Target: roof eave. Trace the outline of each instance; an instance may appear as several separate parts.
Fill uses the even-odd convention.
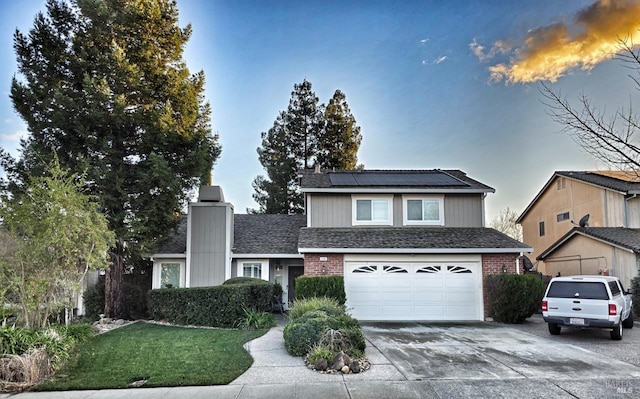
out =
[[[237,259],[260,258],[276,258],[297,259],[302,259],[303,255],[299,253],[294,254],[288,253],[232,253],[232,258]]]
[[[376,254],[437,254],[462,253],[466,254],[489,253],[513,253],[532,252],[533,248],[528,247],[524,248],[299,248],[299,253],[354,253],[359,254],[363,253]]]
[[[300,191],[304,193],[400,193],[416,193],[439,194],[453,193],[474,194],[495,193],[495,189],[491,188],[483,189],[479,188],[475,189],[448,189],[426,188],[375,188],[371,187],[359,188],[350,187],[348,188],[301,188]]]

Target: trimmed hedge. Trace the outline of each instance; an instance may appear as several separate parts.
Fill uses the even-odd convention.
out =
[[[156,320],[166,320],[173,324],[207,326],[231,328],[246,317],[245,309],[255,310],[259,312],[270,312],[273,286],[269,282],[259,279],[243,280],[212,287],[180,288],[174,288],[150,290],[147,294],[148,310],[150,317]]]
[[[309,276],[303,275],[295,279],[295,289],[296,299],[301,299],[315,297],[326,297],[336,299],[340,305],[344,305],[346,301],[346,295],[344,287],[344,276]]]
[[[538,309],[544,294],[544,286],[540,277],[536,275],[525,274],[521,275],[515,274],[494,274],[486,277],[486,287],[488,295],[488,300],[489,314],[495,321],[514,324],[522,323],[527,318],[534,314]]]

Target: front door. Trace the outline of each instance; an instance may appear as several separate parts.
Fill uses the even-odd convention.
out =
[[[288,299],[289,303],[293,303],[295,299],[295,278],[296,278],[304,274],[304,266],[289,266],[288,269]]]

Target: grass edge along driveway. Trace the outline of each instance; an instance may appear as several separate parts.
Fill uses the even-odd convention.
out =
[[[244,348],[243,344],[264,334],[267,330],[246,330],[195,328],[161,325],[151,323],[137,322],[94,337],[76,348],[70,359],[53,377],[32,389],[38,391],[61,390],[79,390],[121,388],[132,387],[134,382],[147,381],[140,385],[146,387],[187,386],[192,385],[219,385],[228,384],[247,370],[254,361]]]

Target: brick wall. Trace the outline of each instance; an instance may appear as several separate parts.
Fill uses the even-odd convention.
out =
[[[484,316],[489,318],[488,311],[488,296],[486,290],[486,275],[503,273],[506,269],[506,273],[516,273],[516,260],[519,254],[484,254],[482,257],[482,268],[483,290]],[[523,274],[523,266],[521,261],[520,264],[520,273]]]
[[[344,275],[344,263],[343,254],[304,254],[304,275]]]

